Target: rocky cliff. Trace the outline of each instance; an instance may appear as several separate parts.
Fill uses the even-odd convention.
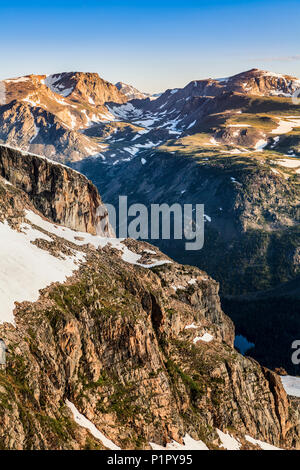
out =
[[[102,438],[97,438],[75,422],[70,407],[70,402],[107,438],[122,449],[149,449],[152,443],[163,446],[173,440],[181,444],[187,435],[211,449],[224,448],[221,431],[229,434],[239,448],[258,448],[252,443],[263,441],[284,448],[300,448],[299,403],[287,397],[278,375],[260,366],[254,359],[241,356],[233,347],[234,327],[231,321],[221,310],[217,283],[200,269],[177,264],[146,243],[130,240],[122,241],[75,232],[47,221],[48,205],[37,204],[31,190],[32,181],[24,171],[26,185],[20,182],[20,164],[16,168],[17,153],[12,153],[9,160],[12,171],[6,175],[10,181],[0,178],[0,236],[9,231],[10,236],[5,238],[6,250],[1,252],[0,283],[5,282],[9,269],[2,275],[1,268],[15,260],[6,254],[16,247],[15,240],[36,257],[47,257],[49,268],[55,262],[64,267],[70,258],[76,261],[68,278],[45,286],[31,302],[22,290],[23,299],[19,296],[13,312],[13,321],[4,321],[1,313],[0,335],[8,347],[8,360],[6,372],[0,370],[0,448],[8,449],[102,449],[110,445]],[[36,260],[21,267],[34,284],[39,274]],[[56,174],[57,166],[44,161],[50,172],[41,165],[41,174]],[[66,170],[69,179],[86,181],[76,174]],[[15,267],[11,285],[20,274]],[[73,192],[69,187],[71,194],[64,200],[67,207]],[[40,275],[45,268],[41,261]]]
[[[35,155],[20,152],[5,146],[0,146],[0,175],[17,188],[20,189],[26,193],[36,209],[43,213],[48,219],[56,223],[61,224],[74,230],[96,234],[97,226],[101,231],[99,216],[97,212],[98,208],[103,206],[101,199],[97,190],[93,184],[82,175],[62,165],[51,162],[45,158]],[[108,221],[106,225],[102,219],[103,232],[98,233],[104,236],[110,233],[110,227]],[[104,209],[102,217],[107,217],[107,213]]]

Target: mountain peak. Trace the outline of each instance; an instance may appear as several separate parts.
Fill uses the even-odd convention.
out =
[[[73,99],[84,99],[95,105],[102,105],[106,102],[111,101],[118,103],[123,103],[127,101],[126,97],[120,93],[116,86],[101,78],[98,73],[78,72],[66,72],[47,76],[45,81],[46,85],[54,92],[59,94],[65,97],[69,97]]]
[[[134,87],[123,82],[119,81],[115,85],[121,93],[125,96],[130,100],[137,99],[144,99],[149,98],[152,96],[149,94],[141,92],[137,89]]]

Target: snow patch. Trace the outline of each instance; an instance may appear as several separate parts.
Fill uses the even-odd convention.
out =
[[[72,403],[68,400],[66,400],[66,404],[71,411],[73,415],[74,421],[80,426],[85,428],[89,430],[92,435],[97,439],[101,441],[104,446],[111,450],[122,450],[110,440],[103,435],[90,420],[88,420],[85,416],[80,413],[73,403]]]
[[[31,211],[25,211],[26,219],[32,223],[48,232],[53,234],[79,246],[90,244],[97,248],[101,247],[102,248],[109,244],[114,248],[122,252],[122,257],[123,261],[146,268],[150,268],[173,262],[167,260],[158,260],[150,264],[145,265],[138,262],[142,256],[129,250],[123,243],[124,239],[118,238],[96,236],[85,232],[78,232],[62,226],[49,222],[41,217],[37,214]]]
[[[29,77],[17,77],[19,78],[15,78],[4,80],[5,83],[17,83],[27,81],[29,80]]]
[[[192,438],[189,434],[186,434],[183,439],[184,444],[181,444],[173,440],[172,442],[167,444],[165,447],[151,442],[149,443],[152,449],[155,450],[209,450],[207,446],[201,441],[197,441]]]
[[[218,429],[216,429],[218,435],[222,443],[220,447],[224,448],[227,450],[239,450],[241,447],[241,443],[236,439],[229,434],[227,433],[225,433]]]
[[[40,131],[40,128],[35,125],[37,124],[34,124],[35,132],[34,136],[33,136],[29,142],[31,144],[35,139],[38,135]]]
[[[214,145],[219,146],[220,145],[213,136],[211,139],[210,137],[210,143]]]
[[[197,326],[194,322],[192,324],[185,326],[185,329],[196,329],[200,327],[201,326]]]
[[[194,338],[193,343],[195,344],[199,341],[207,342],[211,342],[213,340],[213,336],[212,335],[208,333],[204,333],[201,337],[198,336]]]
[[[281,376],[281,380],[284,388],[287,394],[288,395],[296,397],[300,397],[300,377],[296,377],[287,375],[288,376]]]
[[[251,436],[245,435],[245,439],[249,442],[260,447],[263,450],[283,450],[279,448],[267,443],[257,439],[252,438]]]
[[[189,129],[195,125],[196,124],[196,120],[195,119],[192,123],[191,122],[187,128],[188,129]]]
[[[268,142],[268,141],[264,139],[260,139],[255,145],[256,152],[257,151],[263,151],[263,149],[267,146]]]
[[[288,116],[284,119],[280,119],[278,125],[278,127],[272,130],[271,133],[274,134],[279,134],[277,135],[285,134],[290,132],[296,127],[300,127],[300,117],[292,116]]]
[[[15,307],[15,302],[21,302],[25,301],[34,302],[38,300],[39,296],[39,290],[44,288],[55,282],[64,282],[68,276],[71,276],[78,267],[78,263],[86,259],[83,253],[76,252],[71,256],[67,256],[63,259],[53,256],[47,251],[41,249],[31,243],[39,238],[48,241],[52,241],[52,239],[40,232],[31,228],[27,223],[21,226],[23,232],[18,232],[12,229],[6,221],[0,224],[0,237],[1,241],[0,250],[1,267],[0,270],[0,300],[1,306],[0,323],[7,322],[14,324],[14,318],[13,311]],[[41,266],[46,266],[46,269],[41,270]]]
[[[296,168],[300,166],[300,159],[294,160],[296,159],[289,159],[288,158],[284,159],[276,160],[275,163],[288,168]]]

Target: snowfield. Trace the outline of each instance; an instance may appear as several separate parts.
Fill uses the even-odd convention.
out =
[[[150,445],[153,450],[209,450],[205,443],[201,441],[197,441],[192,438],[187,433],[183,439],[184,444],[180,444],[174,440],[170,443],[169,443],[164,447],[160,445],[150,442]],[[218,435],[221,442],[220,449],[230,450],[237,451],[242,447],[242,443],[236,438],[235,438],[228,433],[223,432],[217,428],[216,430]],[[245,434],[245,440],[254,445],[260,447],[261,450],[282,450],[274,446],[265,442],[253,438]]]
[[[288,376],[281,376],[281,380],[284,388],[287,394],[288,395],[300,398],[300,377],[296,377],[287,375]]]
[[[0,250],[1,267],[0,268],[0,300],[1,304],[0,323],[7,322],[14,324],[14,318],[13,311],[15,307],[15,302],[31,301],[32,302],[37,301],[39,296],[39,290],[44,288],[55,282],[64,282],[78,267],[79,262],[85,259],[84,253],[74,252],[74,255],[61,259],[53,256],[48,252],[39,248],[31,243],[39,238],[48,241],[53,241],[49,237],[25,224],[22,225],[23,233],[20,233],[14,230],[6,223],[0,223],[0,237],[1,241]]]
[[[85,232],[78,232],[62,226],[51,223],[41,217],[37,214],[31,211],[26,211],[26,219],[35,225],[53,234],[79,246],[90,244],[97,248],[102,248],[110,244],[114,248],[122,252],[122,259],[126,262],[147,268],[158,266],[172,262],[168,260],[158,260],[150,264],[142,264],[138,262],[142,256],[142,255],[135,253],[130,250],[122,243],[125,239],[117,238],[96,236]]]
[[[103,247],[109,244],[121,252],[121,256],[123,261],[146,268],[150,268],[172,262],[168,260],[156,260],[146,265],[138,262],[142,255],[133,252],[124,245],[121,239],[95,236],[84,232],[77,232],[62,226],[51,223],[32,211],[25,211],[25,217],[30,224],[26,223],[22,224],[21,233],[11,228],[7,222],[0,223],[0,237],[1,241],[0,252],[0,300],[1,304],[0,323],[8,322],[14,324],[14,314],[15,302],[29,301],[34,303],[39,297],[39,290],[49,286],[54,282],[62,283],[78,269],[80,265],[85,259],[85,254],[79,250],[73,249],[73,256],[65,256],[57,257],[52,255],[46,250],[39,248],[31,242],[40,239],[50,242],[54,241],[51,237],[38,230],[33,228],[31,224],[47,232],[79,246],[91,244],[96,248]]]
[[[296,168],[300,167],[300,159],[291,159],[288,158],[284,159],[276,160],[275,163],[288,168]]]
[[[263,450],[283,450],[275,446],[251,437],[247,435],[245,435],[245,439],[252,444],[258,446]]]
[[[294,116],[288,116],[284,119],[280,119],[277,128],[273,129],[271,133],[274,134],[279,134],[277,135],[285,134],[291,132],[294,128],[299,127],[300,127],[300,117]]]

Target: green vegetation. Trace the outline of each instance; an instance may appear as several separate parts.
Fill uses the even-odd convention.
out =
[[[198,399],[201,399],[205,392],[205,390],[202,385],[201,385],[191,377],[180,369],[180,368],[176,363],[169,359],[165,363],[168,372],[175,384],[179,376],[182,381],[186,387],[189,392],[192,403],[196,403]]]

